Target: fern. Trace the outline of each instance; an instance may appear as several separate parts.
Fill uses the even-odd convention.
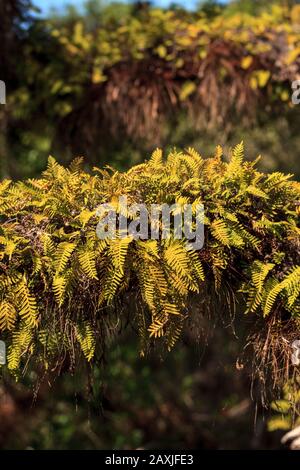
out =
[[[152,155],[150,159],[150,164],[154,166],[155,167],[160,167],[158,166],[162,165],[162,150],[158,148],[152,153]]]
[[[221,220],[216,220],[212,222],[211,227],[213,236],[220,242],[224,245],[230,245],[230,239],[228,229],[225,222]]]
[[[235,176],[235,177],[241,174],[242,170],[242,165],[244,157],[244,146],[243,142],[242,142],[237,145],[233,148],[231,159],[227,169],[227,172],[228,176]]]
[[[260,262],[255,262],[252,271],[252,280],[258,292],[261,293],[263,289],[264,283],[264,282],[270,271],[274,268],[275,264],[271,263],[264,264]]]
[[[68,274],[70,273],[67,273],[63,275],[56,275],[53,279],[53,287],[52,285],[54,295],[60,307],[63,304],[65,297],[67,287],[68,283]]]
[[[148,330],[150,334],[150,337],[159,338],[163,336],[164,334],[164,327],[167,321],[166,319],[154,319],[150,326],[149,326]]]
[[[26,277],[24,276],[21,282],[17,286],[15,290],[17,306],[18,313],[22,319],[24,319],[26,325],[32,327],[36,327],[38,324],[38,314],[37,303],[35,298],[30,292],[28,286]]]
[[[92,217],[95,216],[96,212],[95,210],[93,211],[87,210],[89,209],[85,209],[80,212],[80,214],[74,219],[79,219],[82,225],[82,227],[85,227]]]
[[[252,195],[261,198],[265,198],[266,200],[269,196],[266,193],[266,192],[259,188],[253,185],[249,185],[246,190],[247,192],[248,193]]]
[[[54,258],[55,258],[54,263],[55,270],[57,275],[61,273],[65,269],[70,258],[77,244],[73,243],[65,242],[61,242],[58,246],[55,253]]]
[[[264,316],[269,315],[274,304],[279,294],[284,290],[295,289],[299,295],[300,287],[300,266],[296,266],[284,279],[284,280],[280,282],[276,282],[276,283],[269,291],[266,297],[264,308]]]
[[[95,353],[95,349],[96,343],[95,338],[91,324],[87,321],[85,321],[81,324],[76,326],[76,337],[78,341],[79,342],[83,353],[87,361],[91,361],[93,358]]]
[[[198,253],[194,251],[189,251],[189,256],[191,260],[191,270],[192,274],[196,277],[197,281],[204,281],[205,279],[204,269],[199,257]]]
[[[55,251],[55,245],[53,241],[49,235],[44,233],[41,237],[41,240],[43,248],[43,254],[48,257],[54,257]]]
[[[168,266],[178,275],[183,278],[187,278],[191,279],[191,276],[189,266],[190,259],[186,250],[181,242],[177,240],[172,241],[169,245],[164,252],[164,257]]]
[[[127,318],[124,312],[130,305],[130,323],[140,331],[142,352],[158,339],[165,350],[171,350],[179,338],[186,321],[195,311],[209,309],[212,318],[219,313],[218,299],[224,299],[224,310],[229,310],[240,292],[240,310],[263,317],[266,323],[278,316],[291,324],[290,330],[298,335],[300,310],[299,255],[299,221],[296,201],[300,200],[300,186],[281,173],[266,175],[257,171],[254,162],[243,161],[243,144],[234,147],[229,164],[222,159],[223,149],[217,148],[213,158],[203,159],[198,152],[190,148],[185,152],[172,150],[164,161],[161,150],[155,150],[150,160],[123,173],[108,168],[95,170],[95,175],[84,172],[79,159],[66,170],[51,157],[42,178],[18,183],[2,183],[0,196],[1,214],[0,241],[0,328],[7,340],[10,368],[15,371],[33,355],[46,368],[65,360],[67,355],[73,365],[78,357],[77,341],[87,360],[91,361],[97,348],[102,351],[122,318]],[[97,239],[95,210],[102,203],[112,202],[119,210],[118,197],[125,194],[130,204],[143,202],[147,204],[191,204],[194,212],[199,204],[204,204],[205,244],[201,251],[192,251],[184,239],[176,240],[172,231],[168,240],[137,240],[130,236],[124,238],[118,231],[114,240]],[[127,212],[123,210],[122,215],[132,220]]]
[[[16,371],[19,369],[22,356],[28,352],[31,344],[33,340],[33,335],[32,331],[28,325],[21,324],[19,328],[13,332],[12,338],[12,342],[8,350],[8,368],[12,371]]]
[[[16,310],[13,304],[7,301],[4,301],[0,302],[0,330],[13,330],[16,322],[16,316],[17,318]]]
[[[125,262],[129,245],[132,241],[132,237],[127,237],[125,238],[120,238],[115,240],[111,240],[109,244],[109,249],[112,261],[113,264],[115,269],[119,271],[121,273],[123,273],[124,267]]]
[[[97,274],[96,263],[96,256],[94,251],[90,248],[83,250],[79,252],[78,256],[79,258],[80,264],[84,272],[89,278],[98,280]]]

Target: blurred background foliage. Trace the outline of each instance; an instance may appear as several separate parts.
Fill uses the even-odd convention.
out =
[[[78,155],[84,155],[87,166],[110,164],[122,170],[144,160],[156,146],[173,147],[193,146],[208,156],[219,143],[226,149],[243,139],[250,159],[262,153],[261,168],[268,171],[280,170],[300,176],[298,159],[300,142],[299,121],[300,108],[291,104],[291,81],[300,78],[300,5],[295,1],[236,0],[227,3],[211,0],[202,2],[191,12],[176,4],[163,9],[146,2],[112,3],[89,0],[81,10],[71,5],[62,11],[53,11],[46,17],[39,16],[30,0],[0,0],[1,27],[0,32],[0,77],[7,85],[7,104],[0,107],[0,177],[22,178],[37,176],[44,167],[49,153],[64,164]],[[54,381],[50,372],[35,390],[38,371],[33,371],[17,385],[4,376],[0,385],[0,448],[62,449],[131,448],[279,448],[279,435],[267,433],[266,412],[261,407],[255,383],[252,402],[250,398],[251,378],[248,368],[235,360],[244,347],[245,327],[241,326],[234,332],[229,324],[209,327],[210,342],[207,346],[207,333],[191,334],[167,357],[139,358],[134,336],[125,331],[117,345],[113,343],[102,366],[91,370],[78,370],[73,378],[63,374]]]

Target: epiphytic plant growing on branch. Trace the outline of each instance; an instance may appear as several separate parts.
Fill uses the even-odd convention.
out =
[[[77,159],[66,169],[50,157],[48,166],[41,178],[18,182],[4,180],[0,187],[0,332],[8,347],[8,368],[15,373],[21,372],[29,360],[35,360],[46,368],[57,366],[68,358],[68,364],[73,368],[81,354],[90,362],[100,358],[117,325],[121,329],[128,322],[139,330],[142,354],[146,353],[151,343],[171,351],[190,317],[209,311],[211,316],[232,309],[237,298],[244,304],[244,312],[253,319],[250,328],[257,358],[269,367],[271,357],[278,383],[286,372],[290,359],[289,343],[300,336],[300,267],[299,214],[300,186],[290,176],[277,172],[265,175],[256,169],[256,162],[244,161],[243,143],[234,147],[228,164],[222,158],[222,149],[218,146],[213,157],[204,159],[196,150],[172,151],[165,159],[161,151],[155,151],[151,159],[122,173],[110,168],[94,168],[93,175],[83,171],[81,159]],[[103,203],[112,203],[119,210],[118,197],[125,194],[130,203],[159,204],[204,204],[205,246],[199,251],[188,250],[185,241],[172,238],[157,240],[138,240],[131,237],[100,240],[96,234],[97,219],[96,208]]]

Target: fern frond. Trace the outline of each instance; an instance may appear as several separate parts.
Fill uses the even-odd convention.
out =
[[[93,358],[95,353],[96,341],[93,329],[89,321],[85,321],[80,324],[76,326],[76,337],[81,347],[83,353],[86,359],[90,362]]]
[[[94,215],[95,217],[96,212],[95,210],[93,211],[87,210],[89,209],[85,209],[81,211],[79,215],[74,218],[79,220],[81,222],[83,229]]]
[[[178,341],[180,337],[183,327],[183,319],[179,317],[179,321],[171,321],[166,334],[166,338],[167,348],[169,352],[173,349],[175,345]]]
[[[85,249],[81,250],[78,254],[79,261],[82,269],[87,276],[92,279],[98,279],[96,265],[96,259],[94,251],[90,248],[88,247]]]
[[[19,368],[22,357],[28,350],[33,340],[33,332],[28,325],[22,323],[17,330],[13,332],[12,337],[12,342],[8,349],[8,357],[7,355],[8,363],[8,369],[15,371]]]
[[[241,174],[242,169],[242,165],[244,157],[244,147],[243,140],[242,142],[236,145],[233,150],[232,153],[231,159],[227,169],[227,174],[233,177],[235,177]]]
[[[148,329],[149,333],[150,333],[150,337],[158,338],[163,336],[164,334],[164,327],[167,321],[167,319],[154,319]]]
[[[43,252],[45,256],[50,257],[54,257],[55,252],[56,248],[54,243],[50,236],[50,235],[43,233],[40,237],[41,242],[43,247]]]
[[[103,287],[99,299],[99,305],[106,301],[108,305],[111,305],[117,293],[122,286],[124,282],[124,271],[122,270],[112,268],[108,270],[106,277],[103,281]]]
[[[279,294],[285,289],[287,290],[296,288],[298,292],[300,285],[300,266],[296,266],[284,279],[284,280],[280,282],[276,281],[276,283],[273,288],[269,290],[268,294],[266,297],[264,308],[264,316],[269,315],[276,300]]]
[[[229,246],[230,244],[230,240],[228,228],[225,222],[221,220],[214,220],[211,225],[211,230],[214,237],[220,242],[224,245]]]
[[[129,245],[132,242],[133,238],[129,236],[129,237],[114,239],[116,240],[110,240],[109,243],[109,252],[115,269],[120,271],[120,273],[123,273],[124,267],[125,262]]]
[[[177,275],[183,278],[191,278],[190,270],[189,269],[189,265],[190,259],[186,249],[183,244],[183,243],[178,240],[174,240],[170,242],[168,247],[164,251],[164,257],[167,265],[176,272]]]
[[[274,268],[275,264],[271,263],[269,263],[265,264],[260,262],[256,262],[253,266],[252,271],[252,280],[258,292],[261,293],[263,289],[264,283],[264,282],[270,271]]]
[[[246,192],[257,197],[267,199],[269,198],[268,194],[264,191],[258,187],[253,185],[249,185],[246,190]]]
[[[165,302],[163,304],[163,309],[164,313],[168,316],[177,315],[181,315],[180,309],[178,307],[175,303]]]
[[[246,303],[247,309],[245,313],[252,313],[256,311],[261,304],[262,300],[262,294],[254,288],[249,288],[251,289],[247,289],[247,299]]]
[[[37,303],[35,298],[30,292],[27,284],[27,280],[25,276],[24,276],[21,282],[17,286],[15,290],[16,296],[17,306],[17,310],[20,317],[24,319],[25,323],[31,327],[36,327],[38,324],[38,314]]]
[[[215,152],[214,159],[218,161],[221,161],[221,158],[223,154],[223,148],[219,145],[217,145],[216,148]]]
[[[0,182],[0,196],[2,196],[6,191],[8,189],[12,182],[11,180],[6,179]]]
[[[54,257],[54,265],[56,272],[57,275],[61,273],[65,269],[68,262],[71,257],[76,245],[75,243],[65,242],[61,242],[57,247]]]
[[[55,178],[59,180],[66,176],[67,174],[67,170],[62,166],[51,156],[49,156],[48,161],[48,163],[46,171],[45,170],[43,174],[45,178],[46,179],[50,179]]]
[[[2,301],[1,303],[0,301],[0,330],[11,330],[15,327],[16,319],[17,315],[15,307],[10,302],[6,301]]]
[[[156,304],[155,287],[155,283],[151,279],[149,270],[147,266],[142,262],[137,264],[136,269],[138,280],[142,298],[144,302],[149,308],[152,312],[156,310]]]
[[[162,157],[162,150],[158,148],[155,150],[154,150],[151,156],[150,161],[149,161],[151,165],[155,168],[155,167],[159,167],[161,166],[163,162]]]
[[[83,162],[84,162],[84,158],[82,157],[76,157],[71,163],[69,168],[71,173],[72,173],[77,176],[79,175],[82,170]]]
[[[155,259],[159,259],[159,251],[158,244],[156,240],[147,240],[143,241],[139,239],[136,243],[137,248],[141,253],[142,257],[150,261],[154,261]]]
[[[198,281],[203,281],[205,280],[205,276],[203,267],[201,262],[199,258],[199,254],[197,252],[190,250],[189,251],[189,257],[191,260],[191,265],[192,273],[195,274],[196,277]]]
[[[66,292],[66,290],[68,283],[68,273],[64,274],[54,276],[52,285],[52,289],[59,306],[63,304]]]

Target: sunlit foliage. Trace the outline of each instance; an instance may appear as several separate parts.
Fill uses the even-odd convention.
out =
[[[9,345],[8,366],[12,371],[22,370],[22,365],[32,356],[47,367],[54,362],[61,363],[67,356],[71,365],[75,365],[80,349],[88,361],[101,357],[106,344],[116,330],[128,323],[139,330],[142,354],[153,343],[167,350],[172,349],[178,339],[187,319],[192,315],[232,311],[238,298],[242,298],[245,313],[263,321],[266,326],[276,321],[277,330],[288,325],[290,329],[289,338],[299,334],[299,269],[299,184],[290,180],[290,176],[278,172],[266,174],[257,171],[254,164],[243,160],[243,143],[233,149],[229,163],[223,162],[221,146],[217,148],[213,158],[203,159],[195,150],[173,151],[164,159],[161,151],[156,150],[149,161],[133,167],[127,173],[120,173],[110,168],[96,169],[92,176],[82,169],[80,159],[75,160],[69,168],[62,167],[51,157],[42,178],[14,183],[6,179],[1,183],[0,274],[0,324],[2,335]],[[190,251],[183,240],[177,240],[172,236],[166,240],[136,240],[131,237],[100,241],[96,234],[97,217],[96,209],[100,203],[111,202],[119,212],[118,196],[126,194],[130,203],[185,204],[205,204],[205,243],[202,250]]]

